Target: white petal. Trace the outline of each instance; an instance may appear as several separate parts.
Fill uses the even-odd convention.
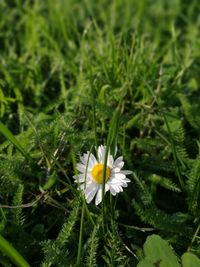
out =
[[[112,188],[116,191],[114,192],[119,193],[121,191],[122,193],[123,190],[121,186],[122,185],[116,184],[110,184],[108,185],[112,186]]]
[[[120,172],[119,173],[115,173],[113,176],[113,177],[121,180],[121,179],[125,179],[127,177],[125,175]]]
[[[132,171],[128,170],[121,170],[120,172],[126,175],[129,175],[133,173]]]
[[[105,191],[106,193],[109,189],[109,186],[107,182],[105,185]]]
[[[93,192],[92,190],[86,199],[86,202],[89,204],[93,199],[98,189],[98,186],[96,186],[93,190]]]
[[[121,183],[119,185],[123,187],[127,187],[128,186],[126,181],[121,181]]]
[[[80,183],[78,185],[78,189],[84,190],[92,184],[93,182],[89,179],[90,180],[86,180],[86,182]]]
[[[113,169],[112,167],[111,173],[113,174],[121,172],[121,168],[115,167]]]
[[[91,183],[89,186],[88,185],[84,191],[85,196],[87,199],[88,194],[92,191],[95,186],[94,183]]]
[[[106,150],[106,146],[104,146],[102,145],[98,147],[98,156],[99,162],[104,164],[105,160]],[[112,155],[110,155],[110,151],[108,151],[107,166],[109,166],[111,169],[113,166],[114,160]]]
[[[80,185],[80,189],[83,190],[84,190],[86,186],[87,185],[83,183],[81,184]],[[79,188],[79,187],[78,186],[78,188]]]
[[[119,185],[114,185],[115,191],[118,193],[123,191],[122,187]]]
[[[122,186],[118,186],[120,190],[120,192],[123,192],[123,187]]]
[[[91,185],[86,188],[84,192],[85,194],[86,202],[89,203],[91,202],[95,195],[98,189],[99,185],[95,184],[97,183],[92,183]]]
[[[97,206],[102,200],[102,186],[100,187],[99,188],[96,196],[95,203]]]
[[[85,174],[83,173],[81,174],[79,174],[76,178],[75,176],[76,181],[74,182],[76,182],[79,183],[77,182],[82,183],[90,179],[89,175],[88,174],[85,178]]]
[[[87,164],[89,154],[89,150],[88,152],[83,154],[84,160],[86,163]]]
[[[85,157],[83,155],[82,157],[81,155],[80,160],[83,165],[86,165],[87,163],[87,161]]]
[[[124,181],[123,182],[129,183],[130,181],[131,183],[131,180],[127,178],[126,178],[122,180]]]
[[[94,155],[88,151],[87,153],[82,156],[84,157],[80,157],[81,162],[82,162],[85,167],[86,170],[86,167],[89,172],[97,162],[97,161]]]
[[[99,162],[104,163],[106,148],[107,147],[102,145],[98,147],[98,154]]]
[[[77,170],[83,173],[86,171],[86,166],[80,163],[78,163],[77,166]]]
[[[124,162],[122,161],[119,163],[118,164],[116,167],[121,168],[119,169],[123,168],[124,164]]]
[[[109,181],[109,184],[115,185],[119,185],[123,184],[123,180],[117,179],[113,179]]]
[[[123,162],[123,157],[121,156],[117,158],[114,162],[114,166],[116,166],[122,162]]]
[[[110,155],[108,156],[107,165],[112,168],[113,166],[114,160],[112,155]]]
[[[108,186],[109,184],[110,191],[113,196],[115,196],[117,193],[112,185],[109,183]]]
[[[126,178],[124,179],[119,179],[115,178],[109,181],[110,184],[116,186],[114,185],[118,186],[127,187],[127,183],[131,181],[130,180]]]
[[[88,168],[88,170],[91,170],[94,166],[95,165],[97,164],[97,161],[94,155],[91,153],[89,157]]]

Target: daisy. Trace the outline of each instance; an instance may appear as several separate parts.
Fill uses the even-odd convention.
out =
[[[98,147],[98,161],[93,154],[89,152],[89,151],[79,158],[81,162],[77,164],[77,169],[80,173],[75,177],[76,181],[80,185],[80,189],[84,192],[87,203],[91,203],[96,194],[95,203],[97,206],[102,200],[103,175],[104,169],[104,163],[106,152],[106,146],[102,145]],[[123,191],[123,187],[127,187],[127,183],[131,181],[125,177],[133,172],[126,170],[121,170],[124,165],[123,157],[118,157],[114,162],[113,156],[108,153],[106,170],[105,185],[105,193],[110,190],[111,194],[114,196],[118,193]]]

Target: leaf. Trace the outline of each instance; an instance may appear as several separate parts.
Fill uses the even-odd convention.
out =
[[[43,190],[49,190],[55,183],[57,179],[56,174],[54,171],[51,176],[50,174],[49,178],[48,176],[48,180],[43,186]]]
[[[147,238],[147,239],[144,245],[144,249],[145,259],[138,264],[137,267],[180,267],[177,258],[170,247],[168,243],[159,236],[157,235],[152,235]]]
[[[189,210],[193,212],[194,213],[199,211],[198,206],[200,194],[199,192],[200,188],[200,156],[198,156],[196,160],[194,162],[189,176],[188,183],[189,199],[188,197],[189,206]]]
[[[183,267],[196,267],[200,266],[200,259],[198,257],[191,253],[187,252],[183,254],[182,257],[182,261]]]
[[[10,131],[4,124],[0,122],[0,132],[10,141],[23,156],[29,159],[30,159],[30,156],[29,156],[21,145],[20,143]]]
[[[151,263],[147,260],[142,260],[142,262],[141,260],[137,266],[138,267],[155,267],[156,266],[157,267],[155,264]]]
[[[12,245],[5,239],[1,236],[0,237],[0,250],[11,259],[11,261],[17,265],[17,266],[22,267],[30,267],[30,266],[26,261]]]
[[[178,94],[178,97],[182,105],[184,113],[186,118],[190,124],[194,129],[199,130],[200,128],[199,111],[199,101],[198,97],[195,102],[191,103],[188,98],[184,95],[182,94]]]

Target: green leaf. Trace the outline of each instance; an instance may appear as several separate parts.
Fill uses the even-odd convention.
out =
[[[22,155],[27,158],[30,158],[30,156],[29,156],[21,145],[20,143],[10,131],[4,124],[0,122],[0,132],[9,140]]]
[[[182,256],[182,261],[183,267],[199,267],[200,265],[200,259],[198,257],[191,253],[187,252],[188,253],[184,253]]]
[[[10,258],[10,260],[18,266],[21,267],[30,267],[30,266],[26,261],[12,245],[5,239],[1,236],[0,237],[0,250],[6,255]]]
[[[151,263],[147,260],[142,260],[142,262],[141,260],[137,266],[138,267],[155,267],[156,265],[155,264],[157,263],[152,264],[154,263]],[[156,266],[161,267],[159,265]]]
[[[49,190],[55,183],[57,179],[56,173],[54,171],[51,176],[50,174],[49,178],[48,176],[48,181],[44,184],[43,189],[44,190]]]
[[[152,235],[147,238],[147,239],[144,245],[144,249],[145,259],[138,264],[137,267],[180,267],[177,257],[175,255],[167,242],[168,241],[163,240],[160,236],[156,235]]]

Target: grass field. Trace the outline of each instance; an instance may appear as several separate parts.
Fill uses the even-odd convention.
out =
[[[0,262],[0,266],[7,267],[15,266],[26,267],[124,267],[196,267],[200,266],[200,153],[200,74],[200,2],[196,0],[117,0],[113,1],[71,0],[42,1],[20,0],[0,0]],[[80,160],[80,156],[89,151],[97,156],[97,148],[101,145],[106,145],[106,153],[110,152],[116,158],[123,155],[124,169],[132,171],[127,177],[131,181],[125,189],[114,197],[108,192],[97,207],[94,200],[87,204],[83,191],[77,188],[81,185],[75,182],[78,174],[77,164]],[[104,157],[102,191],[106,190],[107,180],[106,166],[108,158]]]

